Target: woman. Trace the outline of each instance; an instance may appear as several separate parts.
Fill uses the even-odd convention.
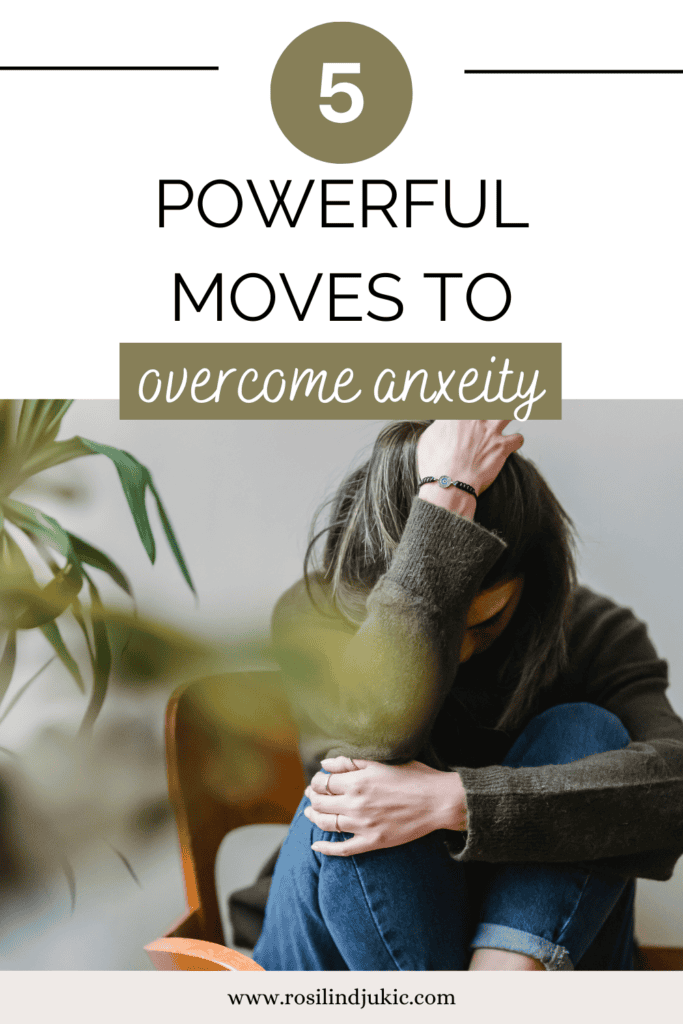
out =
[[[634,877],[668,878],[683,847],[683,725],[665,698],[666,665],[657,658],[642,624],[629,612],[575,584],[570,521],[536,469],[517,453],[524,439],[502,434],[508,420],[392,424],[379,435],[370,460],[343,483],[334,503],[321,572],[309,575],[282,598],[274,615],[274,644],[302,724],[304,758],[315,771],[279,856],[255,960],[270,970],[632,970]]]

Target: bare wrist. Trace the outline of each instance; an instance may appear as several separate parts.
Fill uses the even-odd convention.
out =
[[[460,775],[456,772],[443,772],[441,780],[441,789],[438,815],[440,823],[438,827],[458,831],[467,831],[467,809],[466,792],[461,780]]]

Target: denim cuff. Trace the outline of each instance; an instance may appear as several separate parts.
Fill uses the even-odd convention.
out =
[[[544,938],[499,924],[482,923],[478,926],[470,948],[493,948],[517,952],[534,958],[540,961],[548,971],[575,970],[566,947],[555,944]]]

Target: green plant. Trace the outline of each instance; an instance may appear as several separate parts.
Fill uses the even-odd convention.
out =
[[[66,400],[28,400],[18,403],[7,400],[0,402],[0,630],[5,639],[0,665],[0,722],[34,678],[30,679],[7,707],[2,708],[15,668],[17,633],[23,630],[40,629],[83,693],[86,687],[79,665],[64,642],[58,621],[62,615],[72,614],[85,637],[93,681],[80,732],[90,731],[102,707],[110,677],[112,654],[101,597],[92,575],[92,568],[105,573],[128,594],[132,592],[126,575],[107,555],[60,525],[54,518],[12,497],[15,491],[37,473],[73,459],[96,454],[104,455],[114,463],[140,538],[150,560],[155,561],[156,545],[145,502],[147,491],[153,496],[164,532],[185,581],[194,593],[193,583],[165,509],[148,469],[127,452],[79,437],[56,440],[64,416],[72,403]],[[23,547],[30,545],[49,581],[40,584]]]

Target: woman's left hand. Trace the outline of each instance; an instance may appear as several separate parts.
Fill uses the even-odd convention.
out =
[[[325,772],[317,772],[304,793],[312,803],[303,813],[322,830],[353,833],[353,838],[338,842],[318,841],[312,845],[312,850],[334,856],[347,856],[408,843],[438,829],[467,830],[467,814],[464,788],[457,773],[438,771],[418,762],[395,766],[365,760],[336,757],[321,761]]]

